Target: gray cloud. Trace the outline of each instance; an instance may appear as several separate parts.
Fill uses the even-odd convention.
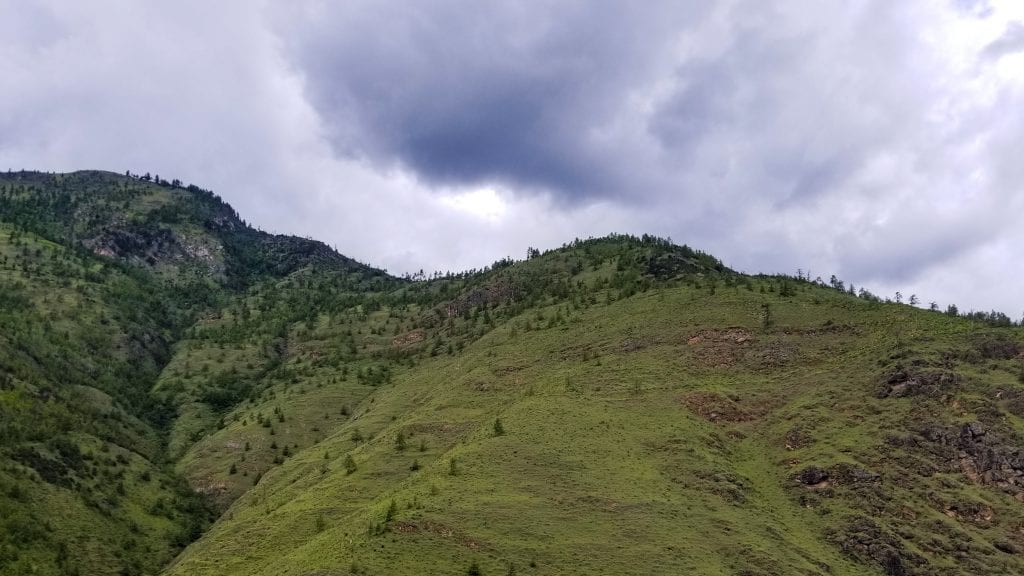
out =
[[[897,290],[980,308],[1016,308],[1024,273],[1012,272],[1024,177],[1017,154],[1024,142],[1020,78],[1000,60],[1024,46],[1014,1],[821,2],[567,1],[473,3],[463,0],[258,3],[186,1],[165,5],[111,1],[83,7],[53,0],[0,0],[0,165],[53,170],[96,168],[156,172],[213,187],[262,228],[318,237],[359,258],[397,271],[481,266],[530,245],[553,246],[576,237],[617,231],[662,234],[712,252],[749,272],[812,269],[889,292]],[[449,199],[486,188],[496,190],[495,218],[453,207]]]
[[[1024,23],[1015,21],[1008,24],[1002,36],[988,44],[982,52],[982,57],[989,60],[997,60],[1007,55],[1021,52],[1024,48]]]
[[[629,95],[649,82],[670,51],[675,37],[708,10],[703,2],[675,1],[645,4],[621,2],[495,2],[485,9],[466,1],[441,0],[417,3],[414,9],[404,2],[362,2],[317,10],[298,22],[291,21],[285,35],[298,65],[304,72],[310,98],[329,126],[333,144],[339,151],[384,163],[397,162],[433,184],[470,184],[494,182],[573,199],[621,194],[633,184],[619,143],[606,137]]]

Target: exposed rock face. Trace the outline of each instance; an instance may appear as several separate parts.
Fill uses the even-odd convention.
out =
[[[907,550],[896,536],[887,532],[872,520],[866,517],[850,518],[843,530],[831,530],[827,535],[828,539],[838,545],[843,552],[863,562],[874,564],[883,570],[886,575],[896,576],[921,573],[914,569],[927,563],[923,558]]]
[[[122,228],[109,228],[104,230],[97,237],[82,241],[84,244],[98,254],[134,261],[142,261],[151,265],[155,263],[156,257],[179,256],[184,255],[184,250],[178,245],[174,236],[169,230],[163,229],[149,230]]]
[[[673,253],[669,253],[650,259],[647,264],[646,273],[656,278],[663,279],[675,277],[682,274],[699,271],[701,268],[700,262],[696,259],[682,254]]]
[[[974,343],[975,351],[981,360],[1005,360],[1019,357],[1024,351],[1024,347],[1008,335],[999,333],[990,333],[986,334],[980,334],[974,338]],[[966,358],[977,362],[978,358]]]
[[[810,466],[801,471],[798,476],[798,480],[805,485],[816,485],[829,479],[829,473],[825,470],[816,466]]]
[[[135,265],[149,267],[191,265],[214,277],[219,277],[225,274],[223,252],[223,246],[210,237],[190,237],[166,228],[148,228],[138,225],[128,225],[121,227],[108,227],[92,238],[83,240],[83,244],[97,254],[122,260]]]
[[[462,297],[452,301],[445,308],[446,317],[458,316],[474,307],[484,305],[495,305],[515,298],[517,291],[510,281],[502,279],[469,293]]]
[[[681,397],[682,404],[697,415],[711,422],[717,423],[736,422],[743,422],[755,419],[760,415],[756,412],[746,409],[733,399],[714,392],[694,392]],[[761,406],[762,411],[765,406]]]
[[[957,429],[949,429],[937,426],[928,427],[920,431],[920,437],[925,441],[923,446],[944,460],[948,470],[959,470],[973,482],[997,487],[1024,502],[1024,449],[1012,439],[1003,434],[993,431],[980,422],[976,421],[964,424]]]
[[[898,367],[891,372],[884,376],[878,387],[876,394],[877,398],[920,396],[938,397],[953,390],[960,385],[963,379],[962,374],[943,368],[939,368],[919,366],[913,366],[909,368]]]

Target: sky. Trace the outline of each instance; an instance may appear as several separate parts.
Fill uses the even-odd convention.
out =
[[[1017,0],[668,0],[632,1],[308,0],[270,1],[0,0],[0,168],[58,171],[93,169],[155,173],[212,189],[263,230],[317,238],[350,256],[396,273],[480,268],[506,256],[524,258],[527,247],[554,248],[574,239],[616,232],[665,236],[713,254],[738,271],[836,276],[883,296],[916,294],[923,302],[1024,315],[1024,225],[1024,20],[1024,3]]]

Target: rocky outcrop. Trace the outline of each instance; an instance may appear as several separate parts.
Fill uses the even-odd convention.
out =
[[[953,429],[936,426],[931,426],[921,430],[919,434],[926,448],[944,460],[945,468],[951,471],[960,471],[974,483],[996,487],[1024,502],[1024,450],[1015,438],[991,429],[980,422],[974,421]]]
[[[872,483],[880,481],[880,475],[850,463],[838,463],[826,469],[815,465],[809,466],[801,470],[795,477],[796,481],[805,486],[812,487],[819,487],[835,485],[839,486],[863,483]]]
[[[829,476],[828,471],[816,466],[809,466],[801,471],[797,476],[798,481],[802,484],[808,486],[818,485],[828,480]]]
[[[925,559],[909,551],[898,537],[888,532],[871,519],[866,517],[848,518],[843,528],[830,530],[826,535],[828,539],[838,546],[844,553],[862,562],[877,565],[886,575],[899,576],[920,573],[915,569],[926,564]]]
[[[498,280],[468,293],[448,303],[444,309],[445,317],[451,317],[458,316],[478,306],[495,305],[514,299],[517,292],[512,282],[507,279],[498,279]]]
[[[949,369],[917,365],[905,368],[898,366],[883,376],[877,388],[876,393],[876,398],[897,398],[911,396],[918,396],[939,397],[956,389],[963,381],[962,375]]]

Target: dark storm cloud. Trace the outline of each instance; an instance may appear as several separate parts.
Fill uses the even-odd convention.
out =
[[[629,3],[625,2],[499,2],[480,5],[469,1],[407,2],[363,2],[315,11],[296,25],[306,31],[297,38],[286,33],[305,76],[310,97],[329,125],[334,145],[344,153],[368,156],[378,162],[398,162],[430,181],[449,185],[498,181],[520,188],[542,190],[566,198],[620,194],[636,182],[628,164],[631,151],[604,136],[634,90],[644,87],[661,60],[669,54],[675,37],[706,12],[702,2]]]
[[[915,23],[913,11],[889,2],[821,3],[800,6],[750,1],[716,4],[701,2],[599,2],[493,3],[484,11],[471,1],[443,0],[409,6],[398,2],[350,3],[341,8],[318,4],[283,27],[282,36],[305,80],[308,95],[329,128],[333,145],[340,153],[407,168],[426,181],[449,185],[504,183],[520,193],[543,192],[563,204],[578,205],[605,198],[655,205],[669,197],[707,204],[709,194],[740,202],[753,195],[782,207],[841,189],[876,153],[901,140],[911,147],[919,136],[932,71],[915,61],[917,46],[907,32]]]
[[[481,266],[529,246],[555,246],[574,237],[614,232],[658,233],[709,251],[742,270],[776,272],[810,268],[886,292],[942,290],[932,297],[1014,309],[1024,276],[1013,271],[1024,233],[1013,217],[1024,212],[1024,111],[1018,55],[1024,47],[1024,12],[1016,0],[824,0],[816,2],[729,0],[472,2],[468,0],[255,1],[140,3],[125,0],[73,3],[56,0],[0,0],[0,164],[52,170],[95,168],[156,172],[213,188],[265,229],[318,237],[363,260],[388,266],[394,271]]]

